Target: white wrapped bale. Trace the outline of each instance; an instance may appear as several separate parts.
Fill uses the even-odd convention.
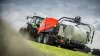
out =
[[[74,41],[84,42],[85,44],[87,36],[86,31],[85,31],[82,29],[76,26],[71,25],[67,25],[66,27],[62,25],[61,24],[59,30],[58,34],[59,36],[67,38],[70,40],[76,40]],[[65,28],[64,29],[64,27],[65,27]]]

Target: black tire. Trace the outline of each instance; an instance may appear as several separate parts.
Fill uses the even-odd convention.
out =
[[[100,50],[98,49],[92,49],[92,51],[91,51],[93,55],[95,55],[100,56]]]
[[[33,40],[30,34],[30,30],[29,32],[26,28],[22,28],[19,30],[19,34],[20,32],[25,38],[29,40]]]
[[[21,28],[19,31],[19,33],[24,34],[26,34],[27,30],[26,28]]]
[[[86,45],[83,51],[83,52],[87,53],[91,52],[91,49],[88,47]]]
[[[41,33],[36,37],[36,41],[40,43],[44,42],[42,41],[43,39],[43,33]]]
[[[91,52],[91,48],[90,48],[86,46],[85,46],[81,49],[79,49],[77,50],[85,53],[87,53]]]
[[[26,31],[26,35],[25,33],[26,39],[31,40],[33,40],[32,35],[31,37],[30,32]]]
[[[45,34],[43,39],[43,43],[46,44],[52,45],[53,43],[52,39],[49,34]]]
[[[22,33],[20,34],[24,33],[24,28],[21,28],[19,31],[19,33]]]

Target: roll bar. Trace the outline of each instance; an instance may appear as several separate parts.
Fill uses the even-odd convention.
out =
[[[95,30],[94,27],[91,25],[90,24],[82,23],[81,21],[74,18],[69,18],[69,17],[63,17],[59,19],[58,21],[61,21],[62,22],[62,21],[67,21],[78,24],[78,25],[84,25],[84,26],[87,26],[89,29],[91,31],[89,32],[90,38],[91,38],[91,45],[93,41],[93,38],[94,38],[94,33],[95,33]],[[62,20],[62,19],[65,19],[65,20]],[[69,20],[68,19],[69,19]],[[61,20],[62,20],[62,21]]]
[[[59,21],[65,18],[68,19],[74,20],[74,18],[64,17],[61,18],[57,21]]]
[[[35,12],[33,17],[29,16],[26,17],[26,19],[30,18],[33,19],[36,14]]]
[[[26,19],[30,19],[29,18],[33,19],[34,15],[33,17],[27,16]]]

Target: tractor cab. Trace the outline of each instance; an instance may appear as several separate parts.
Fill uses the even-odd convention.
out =
[[[35,28],[39,27],[41,22],[44,18],[37,16],[29,17],[28,15],[27,18],[28,20],[30,17],[31,21],[30,21],[26,24],[29,24],[33,27],[31,28]]]
[[[40,25],[41,21],[45,19],[44,18],[37,16],[33,16],[31,17],[27,16],[27,18],[26,18],[28,22],[27,23],[27,27],[26,28],[20,27],[22,28],[18,31],[23,34],[28,35],[28,36],[30,39],[31,40],[35,39],[33,38],[36,37],[37,33],[37,30]]]

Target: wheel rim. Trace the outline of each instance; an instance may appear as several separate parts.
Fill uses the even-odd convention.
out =
[[[38,42],[42,41],[40,39],[40,35],[38,38]]]
[[[38,42],[41,42],[42,40],[42,36],[44,35],[40,34],[38,37]]]
[[[43,42],[46,43],[48,42],[48,36],[47,34],[44,38]]]

